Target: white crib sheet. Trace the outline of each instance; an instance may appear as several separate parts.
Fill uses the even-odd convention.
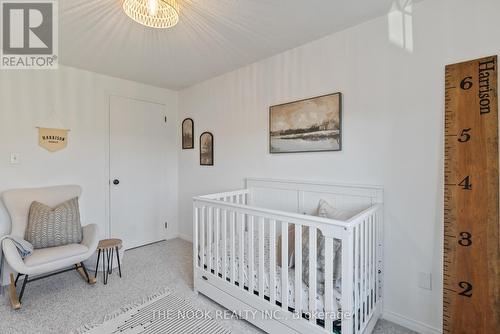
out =
[[[264,290],[265,296],[269,297],[270,295],[269,245],[269,236],[265,235],[264,249],[265,275]],[[257,233],[254,233],[254,254],[253,258],[254,262],[254,282],[253,291],[259,291],[259,259],[258,238]],[[295,309],[295,268],[288,268],[288,306]],[[248,232],[245,232],[244,253],[244,266],[243,270],[245,287],[249,287],[249,275],[248,240]],[[310,312],[309,303],[309,288],[301,279],[302,287],[302,312]],[[276,293],[276,300],[281,303],[282,299],[281,284],[281,274],[282,268],[276,265],[275,283]],[[231,247],[230,239],[226,240],[226,276],[230,277],[232,268]],[[333,290],[334,296],[334,309],[341,311],[341,295],[340,278]],[[240,268],[239,257],[239,241],[236,236],[235,245],[235,281],[239,283],[239,272]],[[324,296],[316,293],[316,309],[312,311],[320,313],[324,312]],[[223,248],[222,241],[219,241],[219,257],[217,261],[218,272],[221,273],[222,269],[222,253]],[[216,261],[215,243],[213,243],[211,249],[211,269],[214,270],[214,265]],[[208,256],[205,249],[205,265],[208,265]]]

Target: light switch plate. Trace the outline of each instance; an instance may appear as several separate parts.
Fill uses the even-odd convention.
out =
[[[432,286],[431,281],[432,283],[431,277],[431,273],[427,273],[421,272],[418,275],[418,286],[421,288],[429,290],[432,290]]]
[[[10,158],[10,164],[15,165],[20,164],[20,153],[11,153]]]

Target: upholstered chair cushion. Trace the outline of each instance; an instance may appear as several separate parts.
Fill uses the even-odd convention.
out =
[[[78,198],[75,198],[60,204],[53,208],[36,201],[32,203],[29,210],[28,223],[25,234],[25,239],[32,244],[35,249],[62,246],[70,244],[79,244],[82,240],[82,229],[79,210]]]

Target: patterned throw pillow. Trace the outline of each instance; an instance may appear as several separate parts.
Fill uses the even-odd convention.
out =
[[[317,270],[316,274],[317,278],[317,294],[324,295],[325,268],[325,239],[321,231],[317,229],[317,243],[316,247],[317,251]],[[345,221],[356,214],[354,212],[337,209],[321,198],[318,207],[318,215],[319,217]],[[302,249],[303,271],[303,281],[309,286],[309,228],[307,228],[303,228],[302,237]],[[336,285],[336,281],[341,278],[341,262],[342,258],[341,245],[341,240],[335,239],[333,241],[333,247],[334,253],[328,256],[333,262],[333,276],[334,286]]]
[[[79,211],[78,198],[74,198],[61,204],[54,208],[49,207],[36,201],[31,204],[29,212],[28,225],[25,234],[25,239],[32,244],[35,249],[51,247],[61,246],[73,243],[81,243],[83,237]]]
[[[316,265],[317,269],[316,274],[316,278],[317,293],[323,296],[324,292],[325,270],[325,239],[321,231],[317,229],[316,260],[317,258]],[[302,253],[303,275],[303,281],[309,286],[309,228],[305,227],[304,226],[302,234]],[[341,276],[341,241],[337,239],[333,239],[333,249],[334,253],[329,255],[333,263],[334,275],[333,279],[334,281]]]

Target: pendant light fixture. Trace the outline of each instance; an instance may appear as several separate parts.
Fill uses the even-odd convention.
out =
[[[179,6],[176,0],[124,0],[123,5],[123,9],[126,14],[135,21],[145,26],[155,28],[170,28],[176,25],[179,21]]]

